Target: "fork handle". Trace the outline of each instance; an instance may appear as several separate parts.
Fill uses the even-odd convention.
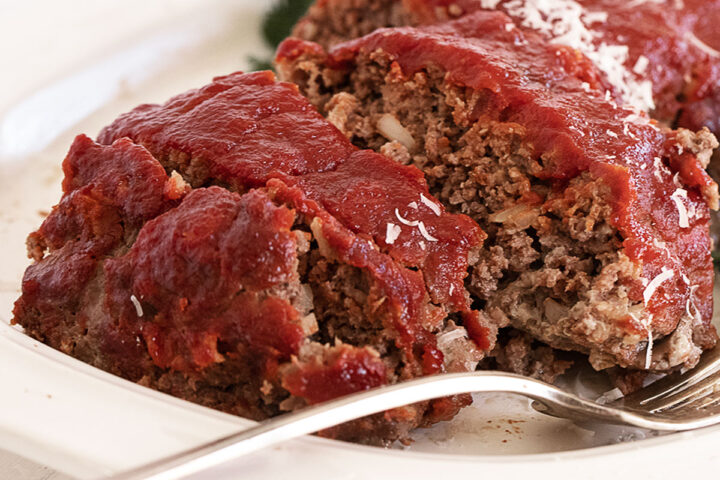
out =
[[[390,409],[436,398],[466,393],[489,392],[519,394],[535,400],[547,408],[538,411],[567,418],[596,419],[611,423],[627,423],[627,419],[620,418],[617,411],[568,393],[546,383],[518,375],[495,372],[472,372],[466,373],[436,375],[353,394],[265,421],[253,427],[123,473],[112,476],[107,480],[165,480],[178,479],[206,470],[255,451],[352,420]]]

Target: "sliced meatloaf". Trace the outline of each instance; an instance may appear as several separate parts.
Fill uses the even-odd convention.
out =
[[[589,88],[607,90],[617,102],[651,112],[653,117],[668,124],[695,130],[707,125],[716,133],[720,131],[720,29],[716,28],[720,20],[720,1],[694,0],[672,1],[573,0],[539,1],[535,0],[318,0],[294,29],[294,36],[319,43],[326,47],[364,35],[383,27],[432,24],[457,18],[479,10],[500,10],[510,17],[507,27],[534,31],[557,47],[558,61],[568,64],[591,62],[595,67],[584,72]]]
[[[324,50],[320,44],[293,39],[283,42],[276,57],[282,78],[295,82],[317,107],[356,144],[384,152],[402,163],[415,165],[424,172],[431,191],[450,211],[470,215],[489,236],[478,262],[465,282],[476,303],[499,327],[511,325],[554,347],[586,353],[597,370],[613,366],[660,371],[695,364],[702,350],[715,345],[717,335],[711,324],[713,275],[708,228],[710,208],[718,208],[717,186],[704,171],[716,141],[709,131],[668,130],[638,110],[619,106],[612,96],[588,83],[598,70],[581,56],[567,56],[564,49],[536,33],[517,28],[511,18],[500,12],[479,11],[454,21],[421,28],[391,28]]]
[[[449,213],[430,195],[421,172],[373,152],[358,150],[299,94],[295,86],[276,82],[272,73],[262,72],[224,76],[207,86],[174,98],[164,105],[144,105],[123,116],[100,134],[100,145],[81,135],[64,161],[63,199],[27,243],[35,263],[25,272],[22,297],[16,302],[14,322],[43,342],[115,374],[186,399],[256,420],[364,389],[439,372],[471,371],[495,343],[495,327],[472,306],[463,282],[470,264],[477,263],[484,234],[468,217]],[[471,399],[467,395],[399,408],[323,432],[326,436],[370,443],[382,443],[405,438],[411,428],[450,418]]]
[[[607,90],[616,102],[649,112],[652,117],[672,127],[683,127],[695,131],[706,125],[717,137],[720,133],[720,0],[673,0],[651,1],[601,0],[558,0],[550,2],[534,0],[317,0],[292,31],[296,37],[317,42],[326,47],[367,34],[381,27],[433,24],[457,18],[479,10],[497,10],[508,14],[513,23],[507,27],[535,31],[557,47],[558,60],[567,64],[591,62],[595,67],[584,73],[588,88]],[[716,248],[720,246],[720,218],[712,213],[711,232]],[[720,179],[720,154],[715,153],[708,169],[715,180]]]

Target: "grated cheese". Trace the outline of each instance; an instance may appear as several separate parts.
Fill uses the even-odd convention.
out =
[[[662,267],[662,272],[652,279],[644,290],[643,295],[644,304],[647,305],[649,301],[652,297],[659,286],[664,282],[668,280],[674,276],[674,271],[665,267]]]
[[[651,326],[652,320],[652,315],[648,315],[647,320],[640,320],[632,313],[628,313],[635,321],[639,323],[645,328],[647,335],[647,345],[645,363],[645,369],[649,369],[651,365],[652,356],[652,352],[654,344],[654,339],[653,339]]]
[[[585,12],[583,16],[583,20],[584,20],[586,24],[601,23],[606,23],[608,16],[607,12],[599,11],[593,12]]]
[[[438,241],[438,239],[429,234],[423,222],[422,221],[418,223],[418,227],[423,237],[429,241],[436,242]]]
[[[386,236],[385,240],[387,244],[394,244],[401,232],[401,227],[392,223],[387,223]]]
[[[652,361],[653,341],[652,331],[649,324],[646,329],[647,333],[647,341],[648,341],[647,345],[645,363],[645,369],[649,369]]]
[[[699,322],[699,312],[697,308],[694,303],[693,298],[695,292],[698,288],[698,285],[693,285],[690,289],[690,293],[688,299],[686,303],[686,312],[689,317]],[[690,312],[690,308],[691,304],[695,312],[694,314]]]
[[[551,43],[567,45],[585,54],[599,69],[605,73],[606,77],[627,104],[641,110],[653,110],[652,81],[637,79],[626,66],[628,59],[628,47],[624,45],[609,45],[603,42],[597,45],[598,34],[587,27],[593,24],[606,22],[608,13],[600,11],[587,11],[579,2],[572,0],[512,0],[503,4],[508,14],[519,19],[522,26],[536,30],[550,38]],[[496,0],[480,0],[484,8],[492,8],[491,4],[498,5]]]
[[[416,210],[418,209],[418,205],[416,201],[415,203],[414,201],[410,203],[409,202],[408,207]]]
[[[130,296],[130,300],[133,304],[135,308],[137,316],[142,317],[144,312],[143,311],[142,306],[139,301],[134,294]]]
[[[670,172],[667,168],[663,163],[661,157],[654,157],[653,161],[654,169],[655,167],[654,175],[657,179],[661,181],[663,180],[662,175],[663,173],[670,174]]]
[[[633,71],[639,75],[641,75],[645,74],[649,65],[649,61],[648,58],[643,55],[640,55],[637,60],[633,68]]]
[[[682,187],[682,185],[680,181],[679,180],[679,172],[676,172],[673,177],[673,183],[678,187]]]
[[[707,54],[712,57],[720,57],[720,52],[714,49],[705,43],[701,40],[700,40],[693,32],[689,31],[685,33],[685,38],[692,44]]]
[[[500,0],[480,0],[481,7],[484,9],[495,9],[500,2]]]
[[[422,194],[420,196],[421,202],[433,211],[433,212],[436,216],[440,216],[441,215],[441,211],[439,205],[429,199]]]
[[[683,198],[687,199],[687,191],[681,188],[677,188],[673,194],[671,195],[671,199],[675,202],[679,215],[679,226],[682,228],[689,228],[689,219],[687,209],[682,199]]]
[[[455,288],[455,285],[453,284],[451,284],[449,290],[449,295],[452,296],[454,292]]]
[[[661,4],[665,3],[665,0],[634,0],[626,4],[627,9],[632,8],[648,3],[657,4]]]
[[[440,349],[446,348],[449,344],[459,339],[463,338],[467,338],[467,333],[465,329],[461,327],[448,331],[442,333],[437,336],[437,344]]]
[[[585,133],[581,130],[574,126],[569,126],[569,128],[577,133],[582,137],[586,136],[585,135]]]
[[[413,227],[418,226],[419,221],[410,221],[401,216],[398,209],[396,207],[395,210],[395,214],[398,219],[402,224]]]

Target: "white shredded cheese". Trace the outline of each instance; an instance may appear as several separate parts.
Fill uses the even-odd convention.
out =
[[[415,203],[414,201],[410,203],[409,202],[408,207],[416,210],[418,209],[418,205],[416,201]]]
[[[653,238],[653,244],[656,248],[663,249],[667,251],[667,247],[665,242],[663,241],[658,240],[657,238]]]
[[[665,3],[665,0],[632,0],[626,4],[626,8],[630,9],[647,3],[657,4],[661,4]]]
[[[573,0],[512,0],[503,4],[507,13],[520,21],[521,25],[538,31],[548,37],[552,43],[567,45],[585,54],[599,69],[605,73],[606,77],[623,99],[626,104],[645,111],[653,109],[652,84],[649,80],[636,78],[626,66],[628,59],[628,47],[624,45],[609,45],[605,43],[598,43],[599,34],[589,29],[592,24],[606,22],[607,12],[586,10],[581,4]],[[480,0],[484,8],[493,8],[483,4],[498,4],[495,0]]]
[[[387,244],[394,244],[401,232],[401,227],[392,223],[387,223],[386,236],[385,240]]]
[[[395,214],[399,221],[403,224],[409,226],[414,227],[418,226],[419,221],[410,221],[401,216],[398,209],[396,207],[395,209]]]
[[[682,186],[682,185],[679,179],[679,172],[676,172],[673,177],[673,182],[676,186],[681,188]]]
[[[142,306],[139,301],[134,294],[130,296],[130,300],[133,304],[135,308],[137,316],[142,318],[144,311],[143,313]]]
[[[647,339],[648,343],[647,344],[645,364],[645,369],[649,369],[652,361],[653,341],[652,331],[649,324],[646,329],[647,333]]]
[[[652,320],[652,315],[649,315],[646,320],[639,320],[633,313],[628,314],[637,322],[641,324],[645,328],[647,336],[647,343],[645,363],[645,369],[649,369],[651,365],[652,356],[652,352],[654,344],[654,339],[653,339],[651,326]]]
[[[426,251],[426,246],[425,242],[421,240],[419,243],[420,248],[424,251],[425,249]]]
[[[420,194],[420,199],[422,203],[426,206],[431,209],[436,216],[440,216],[441,214],[441,210],[439,206],[439,205],[429,199],[422,194]]]
[[[423,222],[421,220],[417,225],[423,237],[429,241],[433,242],[437,242],[439,240],[438,239],[429,234]]]
[[[586,11],[583,16],[583,20],[584,20],[586,24],[603,23],[607,21],[608,16],[607,12],[600,11],[590,12]]]
[[[585,133],[581,130],[574,126],[569,126],[568,128],[575,131],[582,137],[586,136],[585,135]]]
[[[693,33],[693,32],[689,31],[685,33],[685,37],[688,41],[701,50],[707,54],[712,57],[720,57],[720,52],[719,52],[708,45],[701,40]]]
[[[641,75],[645,74],[649,65],[649,61],[648,58],[643,55],[640,55],[637,60],[633,68],[633,71],[639,75]]]
[[[449,290],[449,295],[452,296],[454,292],[455,288],[455,285],[453,284],[451,284]]]
[[[480,0],[481,7],[484,9],[495,9],[500,2],[500,0]]]
[[[467,333],[465,328],[456,328],[456,329],[448,331],[442,333],[437,336],[437,341],[438,347],[442,349],[446,347],[451,343],[459,339],[463,338],[467,338]]]
[[[662,174],[669,174],[671,173],[667,167],[665,166],[660,157],[654,157],[653,161],[654,169],[655,167],[654,175],[658,180],[662,181],[663,179]]]
[[[671,199],[675,202],[679,215],[679,226],[682,228],[689,228],[689,219],[687,209],[682,199],[687,197],[687,191],[681,188],[677,188],[673,194],[671,195]]]
[[[688,297],[686,304],[686,312],[689,318],[695,319],[696,321],[700,321],[699,316],[699,312],[697,308],[694,303],[693,297],[695,292],[698,288],[698,285],[693,285],[690,289],[690,293]],[[690,310],[690,306],[692,306],[695,312],[693,315]]]
[[[674,276],[674,271],[665,267],[662,267],[662,272],[652,279],[644,290],[643,295],[644,304],[648,305],[649,301],[654,294],[658,287],[664,282],[668,280]]]
[[[606,129],[606,134],[609,136],[613,137],[617,139],[619,136],[614,132],[608,129],[607,131]]]

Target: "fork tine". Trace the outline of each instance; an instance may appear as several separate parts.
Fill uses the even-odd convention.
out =
[[[683,390],[677,392],[649,402],[644,405],[647,410],[653,413],[657,413],[680,408],[706,398],[717,391],[718,382],[720,382],[720,369],[700,380],[690,385]]]
[[[711,408],[709,407],[720,407],[720,395],[715,395],[717,396],[712,396],[700,405],[698,407],[699,410],[706,410]]]
[[[707,377],[720,368],[720,346],[710,351],[705,352],[697,365],[692,369],[684,373],[677,372],[669,374],[635,393],[627,396],[617,402],[628,408],[637,409],[643,409],[654,408],[659,405],[664,405],[664,400],[670,396],[678,394]]]
[[[710,415],[717,411],[720,412],[720,391],[716,388],[707,388],[701,394],[692,399],[679,403],[659,412],[661,414],[665,414],[676,415],[685,417],[687,416]]]

